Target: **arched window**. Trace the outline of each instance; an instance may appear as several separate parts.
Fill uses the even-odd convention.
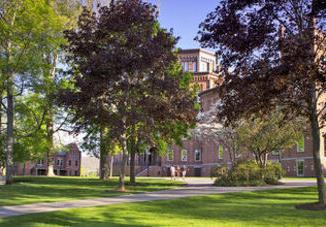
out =
[[[181,161],[187,161],[187,159],[188,151],[184,149],[182,150],[181,151]]]
[[[195,149],[195,161],[201,161],[202,157],[201,150],[199,149]]]
[[[223,160],[224,156],[224,146],[221,144],[219,144],[218,151],[218,158],[221,160]]]
[[[173,161],[174,159],[174,152],[172,149],[168,151],[167,156],[167,160],[169,161]]]

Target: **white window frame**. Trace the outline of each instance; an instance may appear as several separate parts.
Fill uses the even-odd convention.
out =
[[[168,151],[167,156],[167,161],[174,161],[174,149],[173,151],[172,149]],[[172,152],[172,156],[170,156],[171,154]],[[169,158],[172,157],[172,159]]]
[[[185,72],[189,72],[189,63],[187,62],[183,62],[183,71]]]
[[[219,144],[218,147],[218,158],[219,160],[223,160],[224,158],[225,148],[223,144]],[[223,154],[221,158],[221,154],[220,150],[222,146],[223,150]]]
[[[200,162],[198,161],[202,161],[202,153],[201,149],[195,149],[194,155],[195,157],[194,156],[195,161]],[[199,159],[197,159],[197,154],[196,156],[197,152],[199,152]]]
[[[188,158],[188,151],[186,149],[182,149],[180,155],[182,156],[180,158],[182,162],[187,162]],[[183,159],[184,155],[183,157],[183,152],[185,152],[186,156],[185,154],[185,159]]]
[[[300,150],[300,147],[298,142],[296,142],[296,149],[297,153],[304,153],[305,149],[305,138],[303,138],[303,150]]]
[[[303,177],[304,175],[304,171],[305,173],[304,168],[305,170],[304,166],[305,168],[304,164],[304,160],[297,160],[296,163],[296,168],[297,176],[299,177]],[[303,163],[303,165],[302,174],[299,174],[299,163]]]

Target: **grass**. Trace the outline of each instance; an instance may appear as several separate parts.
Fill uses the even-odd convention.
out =
[[[10,218],[0,219],[0,226],[88,226],[193,226],[259,226],[263,225],[268,226],[326,226],[326,211],[312,211],[298,210],[294,208],[295,204],[312,202],[316,200],[316,190],[313,186],[309,188],[285,189],[267,191],[234,193],[206,196],[188,198],[166,201],[157,201],[138,203],[133,203],[89,208],[71,209],[58,212],[28,215],[24,216]]]
[[[314,180],[315,182],[316,178],[314,177],[286,177],[282,179],[289,180]]]
[[[117,192],[116,190],[118,186],[118,179],[116,178],[109,181],[101,181],[96,178],[61,177],[16,177],[14,185],[8,185],[0,186],[0,206],[7,205],[15,205],[42,202],[49,202],[73,200],[98,197],[108,197],[121,195],[125,193]],[[137,193],[174,188],[183,184],[181,182],[149,178],[137,178],[138,183],[137,186],[127,186],[127,193]]]

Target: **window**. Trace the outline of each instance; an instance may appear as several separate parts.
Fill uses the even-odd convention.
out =
[[[38,160],[37,163],[39,165],[43,165],[44,164],[44,160]]]
[[[182,62],[182,68],[184,72],[185,70],[185,72],[189,71],[189,66],[188,62]]]
[[[188,65],[189,63],[188,68],[191,73],[192,72],[194,71],[194,66],[193,62],[189,62]]]
[[[78,166],[78,161],[76,159],[75,164],[75,166]]]
[[[274,150],[273,152],[272,150],[272,155],[275,156],[276,156],[280,155],[280,151],[278,150]]]
[[[201,63],[201,72],[207,72],[208,71],[207,64],[208,63],[202,62]]]
[[[207,72],[211,72],[210,63],[206,63],[207,65]]]
[[[181,149],[181,161],[187,161],[187,150],[183,149],[182,151]]]
[[[304,176],[304,160],[298,160],[297,163],[297,176]]]
[[[218,155],[220,160],[223,160],[224,156],[224,147],[221,143],[219,146],[219,150],[218,151],[219,155]]]
[[[59,159],[56,161],[58,167],[59,166],[63,166],[63,162],[64,164],[63,160]]]
[[[200,149],[196,149],[195,152],[195,161],[201,161],[201,150]]]
[[[72,158],[74,160],[78,160],[79,158],[79,157],[78,153],[73,153]]]
[[[297,142],[297,152],[304,152],[304,145],[305,145],[304,141],[304,137],[303,137],[298,141]]]
[[[69,165],[70,167],[71,165],[71,160],[68,161]]]
[[[169,150],[167,154],[167,160],[169,161],[173,161],[174,159],[174,151],[173,150]]]

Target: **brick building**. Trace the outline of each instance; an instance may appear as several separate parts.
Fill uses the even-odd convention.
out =
[[[57,153],[54,157],[54,172],[56,175],[69,176],[80,176],[81,164],[81,152],[76,144],[72,143],[67,146],[71,149],[68,152],[64,151]],[[28,161],[24,163],[16,163],[14,170],[16,175],[47,175],[48,164],[45,158],[44,160],[32,161]]]
[[[182,148],[173,145],[168,153],[167,157],[160,157],[154,150],[150,150],[143,154],[137,156],[136,161],[136,173],[140,176],[165,176],[169,175],[169,167],[172,165],[187,166],[188,170],[188,175],[195,176],[209,176],[212,167],[226,163],[228,163],[228,159],[223,141],[209,138],[201,139],[190,138],[190,139],[184,141]],[[194,80],[196,84],[198,84],[201,91],[199,95],[202,103],[202,108],[204,112],[211,106],[209,102],[214,101],[211,96],[215,92],[208,92],[213,90],[224,81],[221,76],[217,73],[218,69],[216,56],[214,53],[201,49],[188,49],[186,50],[180,50],[178,56],[184,71],[191,72],[194,74]],[[119,165],[121,161],[121,155],[116,155],[114,163],[115,163],[114,174],[118,174],[119,170]],[[127,168],[127,173],[129,173],[129,165]]]
[[[215,87],[222,82],[220,75],[217,73],[218,69],[217,62],[215,54],[206,50],[200,49],[188,49],[182,50],[182,49],[178,51],[178,56],[181,63],[183,71],[192,72],[194,75],[194,81],[199,85],[201,92]]]
[[[166,157],[161,157],[152,149],[143,154],[137,156],[136,165],[136,172],[138,176],[169,176],[169,166],[186,166],[188,169],[188,176],[210,176],[211,168],[222,165],[231,165],[231,161],[226,143],[222,140],[218,138],[197,138],[193,137],[183,141],[182,147],[172,146]],[[217,69],[216,58],[214,54],[202,49],[191,49],[189,50],[180,50],[179,57],[184,71],[188,71],[194,73],[195,82],[200,86],[201,91],[199,94],[203,113],[209,111],[219,98],[216,90],[223,81],[222,77],[216,73]],[[287,176],[314,176],[312,145],[309,132],[292,149],[288,149],[274,154],[268,158],[273,161],[277,161],[281,163],[285,171]],[[324,147],[324,138],[321,138],[321,143],[322,161],[325,173],[326,175],[326,153]],[[114,174],[118,174],[121,155],[115,157],[115,162]],[[129,173],[129,165],[126,172]]]

